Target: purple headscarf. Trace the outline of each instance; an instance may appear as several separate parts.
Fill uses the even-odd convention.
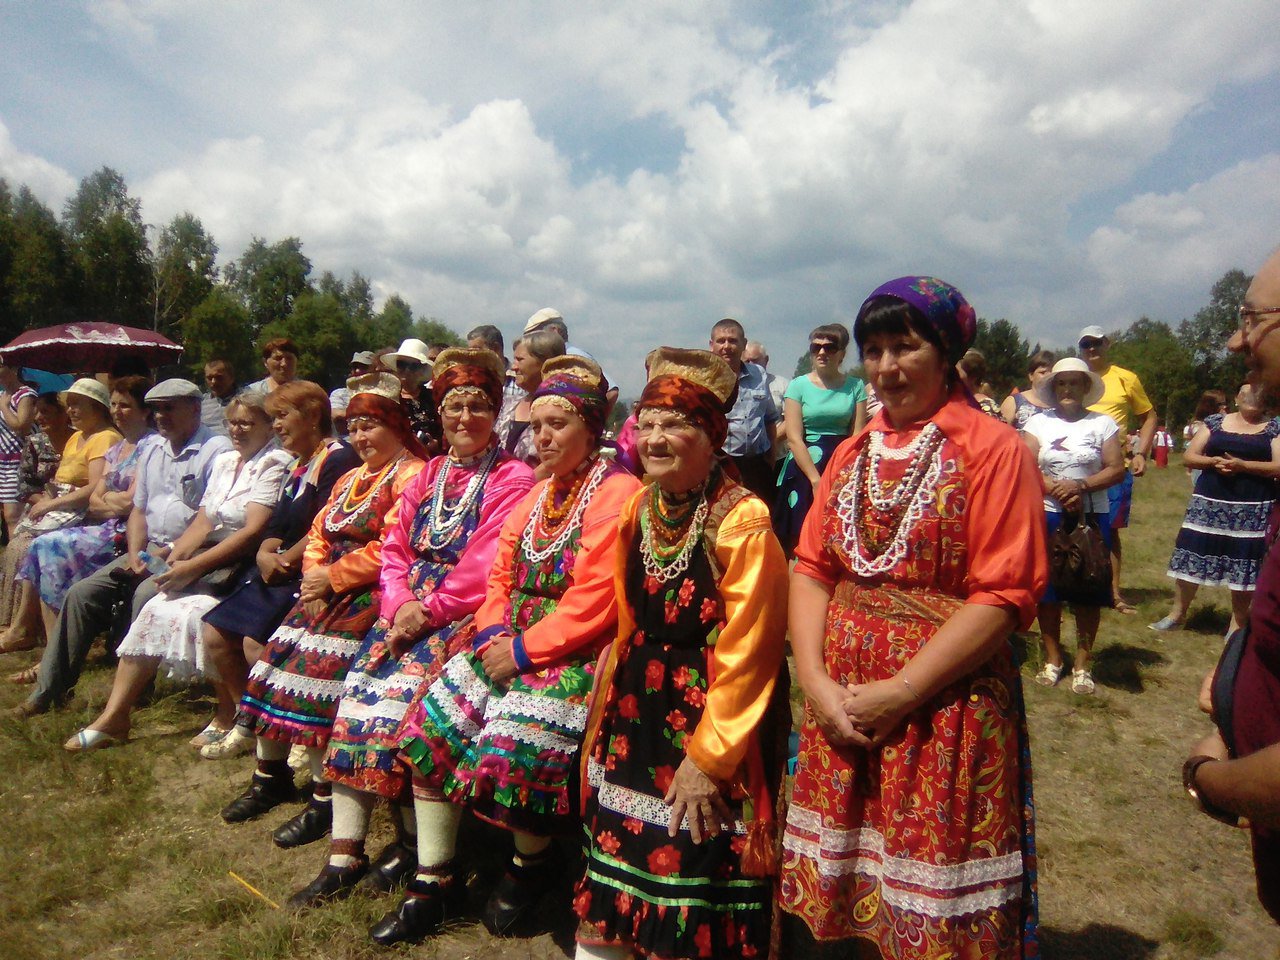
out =
[[[859,309],[855,327],[855,333],[869,303],[878,298],[887,297],[898,299],[914,307],[939,334],[953,364],[959,361],[976,337],[976,313],[959,290],[944,281],[932,277],[909,276],[887,281],[870,294]]]

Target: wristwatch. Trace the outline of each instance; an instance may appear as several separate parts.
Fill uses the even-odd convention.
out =
[[[1195,782],[1196,775],[1200,767],[1207,762],[1217,762],[1219,759],[1206,755],[1194,755],[1187,759],[1182,768],[1182,779],[1184,788],[1200,810],[1215,820],[1234,827],[1240,825],[1240,817],[1215,806],[1202,796]]]

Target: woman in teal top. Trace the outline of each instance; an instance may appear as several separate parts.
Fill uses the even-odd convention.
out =
[[[860,431],[866,423],[866,390],[862,381],[844,374],[841,370],[849,340],[848,329],[841,324],[827,324],[815,328],[810,335],[811,373],[792,379],[784,395],[784,422],[789,451],[779,475],[777,496],[773,512],[774,529],[787,554],[791,559],[816,488],[832,453],[842,440]]]

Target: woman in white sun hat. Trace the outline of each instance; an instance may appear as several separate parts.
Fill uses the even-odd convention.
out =
[[[1050,535],[1061,526],[1067,513],[1083,513],[1086,520],[1095,523],[1110,549],[1111,532],[1107,520],[1107,488],[1122,478],[1124,466],[1119,429],[1110,417],[1086,409],[1104,394],[1102,379],[1082,360],[1072,357],[1058,361],[1034,389],[1046,409],[1028,419],[1022,437],[1036,456],[1045,487],[1044,506]],[[1077,633],[1077,651],[1073,667],[1071,687],[1078,694],[1093,694],[1094,684],[1089,667],[1090,652],[1097,635],[1101,608],[1111,606],[1109,586],[1093,597],[1071,599]],[[1057,683],[1064,667],[1061,640],[1062,600],[1049,583],[1039,606],[1038,615],[1046,661],[1035,682],[1051,687]]]

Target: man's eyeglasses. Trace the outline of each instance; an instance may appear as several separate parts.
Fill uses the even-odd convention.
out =
[[[824,353],[836,354],[840,349],[836,344],[828,342],[817,342],[809,344],[809,352],[814,356]]]
[[[1260,307],[1256,308],[1242,305],[1238,311],[1240,332],[1246,336],[1257,326],[1257,318],[1280,313],[1280,306],[1274,307]]]

